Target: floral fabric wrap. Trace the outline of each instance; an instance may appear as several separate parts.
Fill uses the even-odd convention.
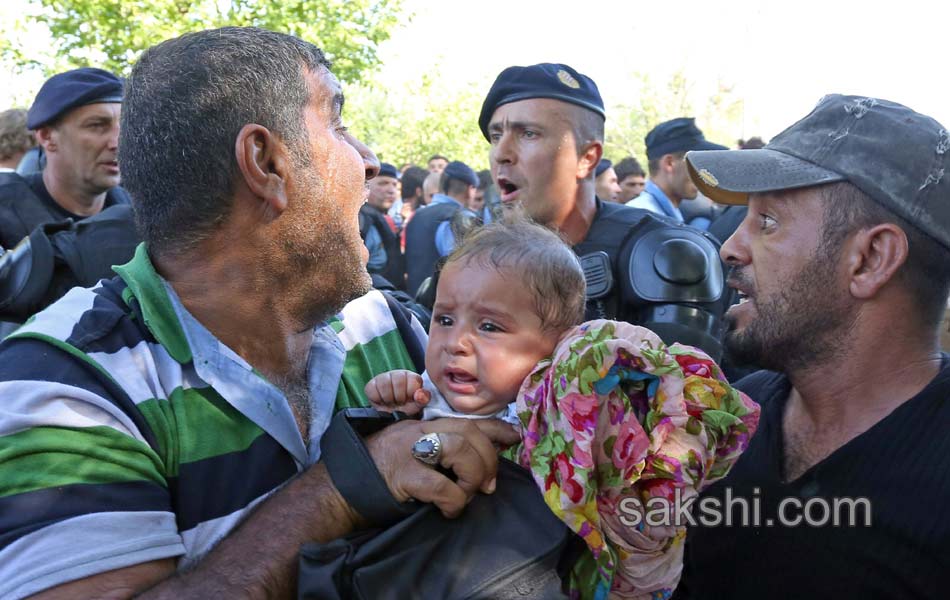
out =
[[[747,446],[758,424],[759,406],[728,384],[717,365],[703,351],[677,344],[668,347],[651,330],[621,322],[598,320],[576,327],[562,338],[551,359],[540,362],[526,379],[517,398],[517,411],[522,427],[522,443],[506,453],[531,471],[551,510],[585,541],[589,550],[573,567],[570,584],[573,598],[668,598],[678,583],[682,568],[685,526],[661,519],[663,507],[672,507],[677,495],[682,505],[708,485],[724,476]]]

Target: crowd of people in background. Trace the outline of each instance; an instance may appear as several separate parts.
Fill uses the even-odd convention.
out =
[[[465,163],[437,154],[430,157],[425,168],[405,162],[398,169],[390,163],[381,163],[381,172],[368,186],[366,206],[362,212],[361,230],[370,254],[368,268],[399,288],[415,294],[425,279],[433,274],[437,260],[448,256],[455,246],[456,235],[474,226],[496,220],[501,212],[499,194],[489,169],[475,172]],[[615,163],[602,157],[595,170],[596,196],[604,201],[643,209],[698,229],[711,231],[720,242],[727,239],[746,213],[739,207],[718,205],[700,193],[687,174],[684,157],[691,150],[727,149],[724,145],[708,142],[691,118],[678,118],[658,124],[646,137],[649,176],[635,156],[628,156]],[[748,140],[739,140],[735,147],[739,149],[761,148],[765,145],[761,138],[753,137]],[[424,213],[434,229],[423,232],[421,222],[410,228],[413,216]],[[397,239],[401,255],[396,252]]]
[[[489,170],[475,172],[466,164],[435,153],[421,166],[403,162],[398,169],[390,163],[382,163],[380,173],[367,184],[366,204],[360,214],[360,230],[369,252],[368,268],[399,289],[415,295],[423,281],[434,273],[436,262],[454,249],[456,236],[478,223],[489,223],[500,215],[500,197]],[[114,156],[100,161],[101,149],[76,142],[69,146],[56,145],[45,132],[54,130],[62,136],[63,127],[51,129],[44,123],[27,124],[27,109],[12,108],[0,113],[0,173],[5,173],[0,181],[0,248],[10,250],[38,226],[70,218],[75,224],[111,205],[102,194],[118,182],[118,166],[108,162],[114,160],[116,132],[110,134],[114,140],[106,151]],[[635,156],[627,156],[615,163],[603,157],[595,170],[596,194],[601,200],[646,209],[703,230],[711,229],[722,242],[741,219],[741,210],[717,205],[701,195],[686,175],[684,157],[689,150],[726,148],[709,142],[689,117],[660,123],[645,137],[649,175]],[[89,78],[104,78],[119,86],[114,75],[95,69],[80,69],[53,77],[36,98],[35,107],[54,101],[71,102],[70,95],[85,93]],[[71,174],[81,179],[58,184],[62,177],[56,160],[65,155],[96,168],[111,167],[113,180],[90,188],[94,201],[76,201],[62,191],[92,180],[89,175]],[[26,193],[22,187],[24,180],[45,205],[49,214],[23,216],[24,209],[11,201]],[[759,148],[765,144],[758,137],[737,143],[739,148]],[[427,218],[410,227],[415,215],[428,207]],[[51,153],[54,163],[42,177]],[[59,107],[65,114],[75,107]],[[48,192],[50,186],[63,186]],[[712,225],[722,217],[719,227]]]

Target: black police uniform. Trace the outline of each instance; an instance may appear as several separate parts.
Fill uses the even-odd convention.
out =
[[[725,286],[718,241],[708,234],[647,211],[596,199],[597,212],[585,239],[573,247],[581,260],[588,286],[587,319],[605,318],[625,321],[649,328],[669,343],[676,341],[700,347],[717,361],[721,356],[722,317],[732,293]]]
[[[71,219],[75,222],[81,221],[86,217],[69,212],[56,203],[45,187],[41,173],[36,173],[23,177],[15,173],[0,173],[0,247],[10,249],[31,233],[36,227],[49,223]],[[123,189],[116,187],[107,192],[104,208],[122,204],[130,204],[129,196]]]
[[[385,218],[384,214],[371,205],[364,203],[359,212],[359,218],[360,234],[364,241],[370,227],[375,228],[380,236],[387,255],[387,261],[385,267],[379,270],[370,270],[371,273],[377,273],[399,289],[404,289],[404,269],[399,237],[393,232]]]
[[[461,205],[445,202],[426,206],[415,213],[407,226],[406,233],[406,254],[407,290],[414,295],[426,278],[432,276],[440,256],[435,241],[437,230],[442,223],[450,221],[462,209]]]

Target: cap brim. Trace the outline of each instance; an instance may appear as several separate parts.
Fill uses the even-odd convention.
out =
[[[749,193],[755,193],[806,187],[846,180],[844,176],[788,154],[768,149],[750,150],[727,150],[691,151],[685,155],[690,176],[703,195],[720,204],[747,204]]]
[[[711,142],[707,140],[702,139],[699,144],[690,149],[690,151],[710,151],[727,150],[729,149],[725,146]]]

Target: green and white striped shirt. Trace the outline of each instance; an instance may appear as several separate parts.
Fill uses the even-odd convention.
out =
[[[377,290],[348,304],[339,316],[315,328],[307,369],[312,408],[310,440],[303,441],[284,395],[190,315],[167,283],[155,271],[142,244],[131,262],[116,269],[120,276],[89,289],[75,288],[0,344],[0,598],[19,598],[74,579],[152,560],[178,556],[180,569],[197,561],[255,505],[291,477],[319,459],[319,441],[335,409],[365,405],[362,386],[374,375],[392,369],[414,369],[390,305]],[[424,347],[426,334],[416,320],[404,315],[417,342]]]

